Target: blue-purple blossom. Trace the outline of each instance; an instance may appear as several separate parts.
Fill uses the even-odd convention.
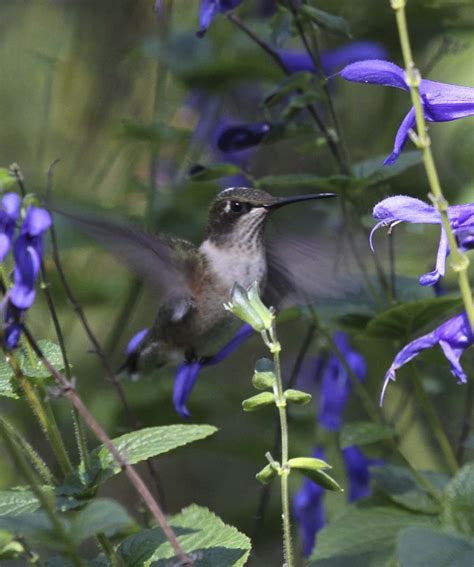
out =
[[[355,41],[335,49],[324,51],[321,55],[321,63],[322,69],[325,75],[331,75],[337,72],[344,66],[354,62],[369,59],[376,59],[386,57],[387,53],[385,48],[378,43],[367,41]],[[305,51],[299,51],[282,49],[278,49],[277,52],[283,62],[288,73],[293,73],[305,71],[314,73],[315,69],[313,61],[309,54]]]
[[[127,356],[133,355],[138,349],[145,338],[149,334],[149,329],[145,328],[137,332],[129,341],[127,345],[126,350]]]
[[[379,459],[369,459],[363,454],[357,446],[351,446],[346,448],[342,452],[348,478],[348,494],[347,496],[348,502],[354,502],[370,495],[370,466],[381,465],[385,463]]]
[[[441,215],[435,207],[421,200],[407,196],[394,196],[384,199],[375,206],[373,212],[374,218],[379,221],[372,230],[370,236],[370,243],[373,250],[372,240],[373,234],[378,228],[386,226],[392,227],[401,222],[439,224],[441,233],[437,253],[435,270],[424,274],[420,278],[420,284],[426,286],[436,284],[445,273],[446,265],[446,259],[449,253],[448,239],[445,231],[441,223]],[[474,203],[450,206],[447,210],[447,215],[461,251],[466,251],[474,248]]]
[[[173,391],[173,403],[176,410],[181,417],[190,418],[190,413],[187,407],[187,402],[200,372],[205,367],[214,365],[219,363],[227,357],[233,352],[246,340],[252,335],[253,331],[252,327],[248,324],[244,324],[235,335],[217,354],[210,358],[189,363],[184,362],[179,365],[176,373]]]
[[[450,121],[474,115],[474,88],[443,83],[427,80],[421,80],[419,87],[425,118],[429,121],[438,122]],[[374,84],[393,87],[409,91],[409,87],[407,83],[403,69],[388,61],[375,59],[353,63],[344,68],[340,73],[341,77],[350,81]],[[397,160],[408,138],[409,132],[415,126],[416,120],[413,106],[404,119],[396,135],[393,151],[385,160],[385,164],[392,164]]]
[[[217,142],[218,149],[223,152],[234,152],[244,150],[254,146],[258,145],[271,130],[271,125],[267,122],[261,122],[257,123],[240,124],[227,127],[220,132]]]
[[[20,213],[21,201],[19,197],[16,193],[6,193],[2,198],[0,204],[0,262],[3,262],[11,247],[11,243],[18,218]]]
[[[303,555],[306,557],[310,556],[315,546],[317,532],[322,529],[325,523],[325,512],[323,499],[324,495],[324,489],[309,478],[305,478],[302,487],[296,494],[293,499],[293,512],[300,532],[303,545]],[[326,461],[322,448],[318,448],[313,452],[312,456]]]
[[[220,13],[225,13],[237,7],[243,0],[201,0],[199,12],[199,24],[200,28],[197,36],[202,37],[205,33],[215,17]]]
[[[13,278],[14,284],[9,293],[9,299],[13,305],[19,309],[27,309],[31,307],[35,298],[35,284],[40,268],[43,251],[42,235],[51,225],[51,215],[44,209],[33,206],[29,206],[24,221],[22,225],[20,234],[14,243],[13,250],[15,265]]]
[[[458,383],[467,383],[467,377],[460,363],[460,358],[466,348],[472,345],[474,340],[469,321],[465,312],[462,312],[441,325],[435,330],[412,341],[408,344],[397,354],[385,376],[380,402],[382,405],[387,387],[390,381],[395,381],[395,375],[397,370],[417,356],[423,351],[439,344],[450,365],[451,373],[458,379]]]
[[[333,352],[329,357],[323,372],[320,391],[320,404],[318,419],[320,425],[326,429],[332,431],[339,431],[342,425],[342,414],[346,406],[352,387],[351,380],[346,369],[342,364],[337,356]],[[337,332],[334,337],[334,341],[344,357],[348,365],[360,381],[365,380],[367,369],[367,365],[362,355],[351,348],[347,333],[341,332]]]

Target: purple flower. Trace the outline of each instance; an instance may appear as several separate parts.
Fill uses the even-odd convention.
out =
[[[0,262],[3,262],[9,251],[11,246],[11,242],[20,210],[21,202],[19,196],[15,193],[6,193],[2,198],[0,204]]]
[[[379,44],[368,41],[355,41],[333,50],[327,50],[321,54],[321,64],[325,75],[332,75],[344,66],[350,63],[367,59],[384,58],[387,53],[384,47]],[[306,51],[295,51],[282,49],[278,49],[277,52],[281,58],[288,72],[293,73],[304,71],[315,73],[315,68],[312,59]]]
[[[370,495],[370,475],[369,466],[382,465],[384,461],[377,459],[369,459],[361,452],[357,446],[351,446],[343,449],[343,456],[348,477],[348,501],[353,502],[366,497]]]
[[[126,348],[126,352],[127,356],[131,356],[136,352],[143,341],[147,335],[150,329],[146,328],[137,332],[129,341]]]
[[[474,88],[443,83],[427,80],[422,80],[419,87],[425,118],[430,121],[437,122],[450,121],[473,115],[474,111]],[[393,87],[409,91],[409,87],[405,78],[405,72],[399,67],[391,62],[375,59],[350,64],[340,72],[341,77],[350,81],[375,84]],[[393,152],[385,159],[385,164],[391,164],[395,162],[400,154],[408,137],[409,130],[413,128],[416,124],[414,107],[412,107],[404,119],[396,135]]]
[[[201,37],[204,35],[211,23],[218,13],[224,13],[237,7],[243,0],[201,0],[199,14],[199,22],[200,28],[197,35]]]
[[[48,212],[44,209],[32,206],[30,206],[27,211],[25,219],[22,226],[20,235],[14,242],[13,250],[15,263],[14,274],[14,284],[9,293],[9,299],[14,306],[20,309],[27,309],[31,307],[35,298],[35,284],[40,267],[43,252],[42,235],[51,225],[51,218]]]
[[[190,413],[187,407],[187,402],[200,372],[203,367],[209,366],[217,364],[232,353],[243,342],[252,335],[253,331],[249,324],[244,324],[230,342],[226,345],[215,355],[208,359],[190,363],[184,362],[179,365],[176,373],[173,391],[173,403],[176,410],[181,417],[190,418]]]
[[[323,498],[324,494],[324,489],[313,481],[305,477],[302,488],[296,494],[293,499],[293,510],[294,516],[299,528],[303,544],[303,555],[306,557],[310,556],[315,546],[317,532],[322,529],[325,523],[325,514]],[[317,448],[313,453],[313,457],[326,460],[324,453],[322,448]]]
[[[271,130],[271,125],[267,122],[258,122],[260,123],[242,124],[227,127],[221,131],[217,140],[217,146],[220,151],[225,152],[234,152],[247,149],[254,146],[258,145]]]
[[[435,330],[412,341],[401,350],[396,356],[385,376],[384,383],[381,395],[380,404],[382,405],[386,390],[390,380],[395,381],[395,374],[397,370],[417,356],[424,350],[432,348],[438,344],[441,348],[450,365],[451,373],[458,379],[458,383],[467,383],[467,377],[460,363],[460,358],[466,348],[473,344],[474,340],[468,319],[465,312],[462,312],[441,325]]]
[[[370,243],[373,251],[372,239],[373,233],[379,228],[385,226],[392,227],[401,222],[440,224],[441,233],[438,248],[435,270],[420,276],[420,284],[426,286],[436,284],[440,278],[444,276],[446,260],[449,250],[447,235],[441,224],[441,216],[435,207],[421,200],[407,196],[395,196],[384,199],[375,206],[373,212],[374,218],[379,221],[372,230],[370,236]],[[474,248],[474,203],[450,206],[447,211],[451,226],[461,251],[466,251]]]
[[[335,354],[331,354],[324,369],[322,377],[320,396],[320,404],[318,420],[320,425],[326,429],[332,431],[339,431],[342,424],[342,415],[348,400],[352,387],[351,381],[349,375],[337,356]],[[360,381],[364,380],[366,375],[367,367],[366,363],[362,355],[352,349],[349,343],[347,334],[343,332],[337,332],[334,337],[335,343],[345,358],[349,366],[356,375]]]

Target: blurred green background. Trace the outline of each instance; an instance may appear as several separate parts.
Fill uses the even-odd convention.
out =
[[[283,77],[268,58],[223,16],[216,19],[204,39],[196,39],[198,2],[174,0],[169,21],[159,23],[151,0],[118,0],[8,1],[0,2],[0,165],[20,164],[28,191],[44,193],[47,169],[53,160],[60,159],[54,170],[54,199],[123,214],[151,229],[169,231],[198,243],[203,237],[208,203],[220,186],[215,182],[192,182],[187,174],[192,165],[223,161],[212,149],[212,131],[207,144],[192,137],[194,128],[205,114],[212,123],[229,117],[244,122],[263,120],[260,102]],[[240,401],[252,394],[250,378],[255,360],[266,353],[257,336],[224,363],[203,371],[189,404],[193,422],[215,424],[221,431],[210,439],[158,460],[168,513],[173,513],[193,501],[206,507],[251,536],[261,489],[254,479],[273,443],[275,424],[271,411],[244,415]],[[57,224],[65,271],[96,333],[118,368],[127,339],[136,331],[150,324],[160,299],[139,289],[132,275],[98,247],[80,236],[59,219]],[[474,13],[471,2],[412,0],[407,5],[416,63],[430,79],[474,86]],[[403,91],[346,83],[336,77],[332,86],[351,162],[389,154],[397,127],[409,107],[409,97]],[[49,256],[45,257],[81,396],[112,437],[127,430],[127,418],[65,297]],[[429,127],[445,194],[452,203],[474,201],[474,118]],[[300,124],[289,139],[267,143],[252,153],[248,168],[253,177],[305,171],[321,175],[336,173],[336,166],[323,146],[316,147],[314,129]],[[398,37],[388,1],[318,1],[318,7],[347,17],[355,39],[377,40],[387,48],[391,60],[400,64]],[[405,399],[399,424],[405,450],[417,467],[442,470],[443,464],[415,404],[409,401],[410,371],[401,372],[384,409],[390,418],[401,402]],[[396,265],[406,297],[429,297],[432,291],[418,289],[415,277],[433,267],[439,230],[421,226],[403,226],[395,230]],[[145,426],[180,422],[171,404],[173,365],[133,383],[123,382],[128,398]],[[435,352],[424,357],[430,389],[454,440],[459,433],[464,393],[451,376],[446,362]],[[359,207],[369,228],[371,207],[385,194],[407,194],[424,198],[428,189],[421,165],[381,187],[360,196]],[[353,344],[368,358],[368,385],[376,400],[384,375],[399,345],[360,337],[353,329]],[[315,217],[330,233],[342,228],[339,207],[292,209],[275,220],[280,231],[313,226]],[[255,565],[271,564],[279,558],[280,527],[279,502],[274,493],[257,542]],[[292,453],[310,454],[316,439],[315,404],[295,411],[291,425]],[[49,461],[51,456],[26,404],[1,399],[1,410]],[[309,322],[301,315],[280,323],[285,372],[289,373]],[[55,339],[49,316],[42,298],[28,316],[37,337]],[[258,16],[261,2],[247,0],[237,12],[256,31],[269,38],[268,20]],[[134,492],[120,475],[106,486],[104,493],[112,495],[138,514]],[[371,313],[361,301],[360,305],[341,303],[321,315],[334,328],[338,327],[335,314]],[[335,437],[326,435],[335,478],[344,484],[344,475]],[[17,484],[16,473],[4,455],[0,454],[0,489]],[[72,448],[73,436],[68,403],[55,401],[63,429]],[[326,500],[331,515],[344,502],[345,494],[329,494]],[[346,414],[361,418],[364,414],[354,396]],[[328,50],[345,42],[328,36],[323,47]],[[383,257],[387,238],[377,233],[376,241]],[[310,357],[318,353],[318,338],[310,348]],[[302,49],[296,38],[285,46]],[[465,355],[466,370],[472,367],[472,357]],[[363,256],[370,255],[364,242]]]

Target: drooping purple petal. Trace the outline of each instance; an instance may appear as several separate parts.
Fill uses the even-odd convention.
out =
[[[173,390],[173,403],[176,410],[181,417],[185,418],[189,418],[191,415],[186,405],[192,390],[202,367],[199,362],[187,363],[183,362],[178,367],[175,378]]]
[[[0,205],[0,262],[3,262],[11,247],[11,242],[15,230],[16,222],[19,216],[21,203],[19,196],[15,193],[8,193],[3,196]]]
[[[149,332],[149,328],[145,328],[136,333],[129,341],[127,345],[126,350],[127,356],[132,355],[139,347],[142,342]]]
[[[346,448],[342,451],[348,477],[348,502],[354,502],[370,495],[370,466],[381,465],[385,463],[381,460],[377,459],[369,459],[361,452],[357,446],[351,446]]]
[[[391,165],[398,159],[409,136],[409,131],[414,128],[416,121],[415,112],[414,108],[411,108],[407,115],[406,115],[399,128],[396,135],[392,152],[384,161],[384,165]]]
[[[443,226],[441,226],[441,235],[438,248],[435,270],[432,271],[421,276],[419,279],[420,284],[424,286],[429,286],[434,285],[445,275],[446,263],[446,259],[449,252],[448,241],[447,235],[445,231]]]
[[[200,28],[198,34],[198,36],[202,37],[218,13],[224,13],[237,7],[243,0],[201,0],[199,12],[199,24]]]
[[[322,375],[320,394],[318,421],[321,426],[330,431],[340,431],[342,424],[342,415],[347,403],[352,388],[352,384],[350,378],[346,369],[335,354],[331,354]],[[356,375],[360,381],[365,379],[367,367],[364,358],[350,347],[346,333],[338,332],[335,336],[335,341],[339,349],[344,356],[348,365]]]
[[[395,380],[396,371],[417,356],[424,350],[431,348],[439,344],[450,364],[451,372],[458,380],[459,383],[466,383],[467,377],[459,362],[460,357],[466,348],[473,344],[474,340],[468,319],[464,311],[444,323],[432,332],[427,334],[412,341],[403,348],[396,356],[385,376],[380,402],[382,405],[385,394],[389,382]]]
[[[388,61],[378,60],[368,60],[356,62],[346,66],[339,74],[343,78],[349,81],[386,86],[394,87],[408,91],[409,89],[405,80],[404,71],[396,65]]]
[[[30,244],[30,238],[25,234],[21,234],[14,243],[14,257],[15,261],[14,274],[14,284],[10,291],[10,300],[18,309],[27,309],[31,307],[34,301],[36,295],[35,288],[36,279],[39,272],[41,259],[36,248]]]
[[[246,340],[254,333],[253,328],[247,323],[241,326],[241,327],[234,337],[215,355],[213,357],[206,360],[201,364],[204,366],[209,366],[217,364],[229,356],[233,352]]]
[[[303,555],[308,558],[313,551],[316,541],[316,534],[325,524],[325,512],[323,498],[325,489],[306,477],[301,488],[296,494],[293,499],[293,508],[294,516],[300,532],[303,544]],[[325,456],[322,448],[317,448],[313,453],[313,457],[325,460]]]

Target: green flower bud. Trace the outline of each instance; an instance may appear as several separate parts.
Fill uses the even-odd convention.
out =
[[[287,401],[299,405],[304,405],[310,402],[312,398],[310,394],[305,392],[293,389],[289,389],[284,392],[284,396]]]
[[[259,295],[258,283],[254,282],[248,290],[248,298],[252,307],[259,316],[263,323],[266,330],[270,329],[272,325],[274,317],[273,311],[268,308],[262,301]]]
[[[262,358],[257,361],[254,374],[252,378],[252,383],[255,388],[261,390],[269,389],[273,388],[276,378],[276,377],[273,371],[273,365],[272,361],[266,358]]]
[[[256,478],[260,483],[265,484],[269,484],[277,474],[277,470],[274,464],[267,464],[258,474],[257,472]],[[280,463],[274,463],[278,465]]]
[[[242,404],[243,410],[249,412],[258,410],[264,407],[275,403],[275,401],[273,393],[267,392],[263,392],[243,401]]]
[[[225,309],[231,312],[243,321],[251,325],[254,330],[261,332],[265,330],[265,325],[260,316],[251,303],[250,303],[247,292],[243,287],[236,283],[235,283],[232,289],[229,303],[223,305]]]
[[[343,491],[339,484],[330,476],[321,469],[331,468],[331,466],[323,460],[314,458],[293,458],[288,461],[288,466],[292,469],[296,469],[322,487],[334,491]]]

